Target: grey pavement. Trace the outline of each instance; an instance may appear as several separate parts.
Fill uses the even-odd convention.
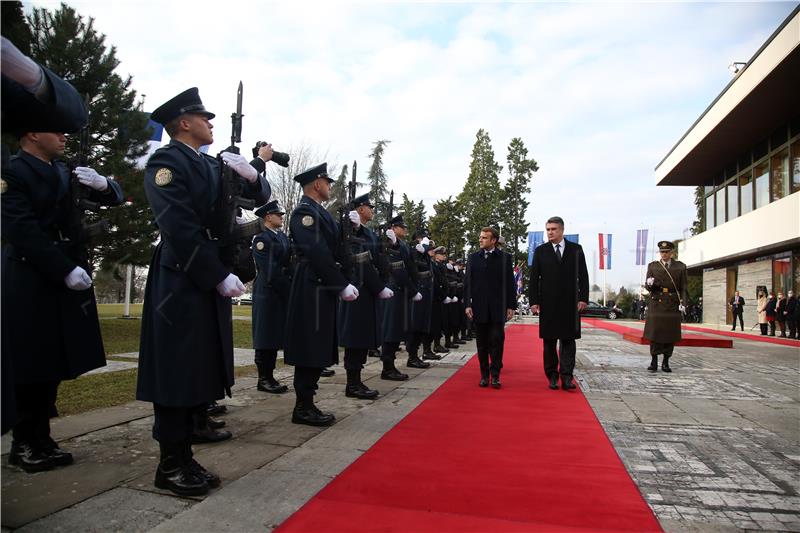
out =
[[[367,384],[383,393],[376,401],[361,401],[344,397],[344,370],[338,367],[336,376],[322,379],[317,399],[321,408],[335,412],[338,423],[326,429],[291,424],[292,393],[276,396],[256,391],[254,377],[239,378],[224,417],[235,438],[220,444],[195,446],[197,460],[221,476],[223,485],[203,498],[179,498],[151,485],[159,451],[151,436],[152,412],[149,404],[137,402],[53,420],[54,437],[77,458],[73,466],[31,475],[2,463],[2,531],[268,531],[286,519],[457,371],[474,354],[474,341],[426,370],[405,369],[413,378],[403,383],[380,381],[380,362],[371,358],[363,373]],[[800,531],[800,349],[734,338],[734,349],[678,348],[672,360],[673,374],[647,372],[648,348],[628,342],[610,331],[586,327],[578,344],[577,381],[647,503],[667,531],[730,531],[747,530]],[[277,377],[291,386],[290,368],[281,368]],[[400,352],[397,363],[404,362],[406,353]]]

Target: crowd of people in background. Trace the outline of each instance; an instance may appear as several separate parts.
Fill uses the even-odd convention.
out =
[[[772,289],[766,293],[762,290],[758,294],[757,306],[758,320],[761,336],[778,336],[783,338],[800,339],[800,331],[798,331],[798,320],[800,313],[798,302],[793,290],[789,290],[786,295],[780,290],[776,294]],[[780,330],[780,335],[776,335],[776,330]]]

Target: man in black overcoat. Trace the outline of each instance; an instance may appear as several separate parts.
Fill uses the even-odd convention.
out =
[[[424,342],[423,360],[438,360],[442,357],[437,353],[447,350],[439,345],[443,330],[447,323],[445,313],[445,301],[449,300],[447,293],[448,287],[446,273],[446,250],[442,245],[428,251],[432,257],[431,268],[433,275],[433,289],[430,331]]]
[[[338,363],[336,320],[338,300],[352,301],[358,298],[359,292],[346,276],[347,264],[343,252],[339,224],[321,204],[330,199],[330,185],[333,181],[328,175],[326,162],[306,170],[294,178],[303,188],[303,196],[289,218],[290,238],[297,258],[291,286],[287,319],[287,334],[284,358],[286,363],[295,367],[294,383],[296,402],[292,418],[293,423],[327,427],[335,422],[335,415],[321,412],[312,402],[321,372],[324,368]]]
[[[729,305],[731,309],[733,318],[733,324],[732,331],[735,331],[737,319],[738,318],[740,325],[740,329],[744,332],[743,309],[745,305],[745,299],[740,295],[739,291],[735,291],[735,295],[730,299]]]
[[[290,245],[288,237],[282,231],[284,212],[275,199],[255,210],[255,215],[263,219],[265,230],[253,239],[252,249],[257,271],[253,286],[252,329],[255,354],[255,362],[258,372],[257,390],[280,395],[288,391],[288,387],[278,382],[274,377],[278,351],[285,346],[286,317],[291,280],[290,273]]]
[[[217,228],[219,199],[221,192],[221,169],[217,159],[199,151],[201,146],[213,144],[211,119],[215,116],[204,108],[196,88],[190,88],[171,99],[152,112],[151,119],[163,125],[172,142],[157,150],[149,159],[145,170],[144,189],[160,233],[160,240],[151,260],[144,297],[136,399],[154,403],[153,438],[159,442],[161,455],[155,478],[155,486],[183,495],[201,495],[220,484],[219,477],[200,466],[192,457],[191,441],[197,419],[207,421],[207,404],[229,394],[234,381],[231,297],[241,295],[246,288],[225,261]],[[268,200],[271,191],[266,178],[251,167],[242,155],[224,152],[221,159],[241,178],[244,195],[261,204]],[[203,429],[208,441],[230,438],[230,432],[214,432],[207,426]]]
[[[496,247],[499,235],[496,229],[489,227],[483,227],[479,239],[480,250],[470,255],[468,259],[464,284],[465,314],[474,322],[477,335],[476,340],[481,376],[479,387],[488,387],[490,376],[492,388],[501,388],[500,374],[502,363],[505,336],[504,332],[505,322],[511,319],[517,306],[511,256]]]
[[[581,338],[581,327],[579,314],[587,305],[589,293],[588,275],[584,253],[581,246],[564,239],[564,221],[559,217],[550,217],[545,226],[548,242],[537,247],[534,252],[529,289],[529,299],[533,312],[539,314],[539,336],[543,339],[544,369],[549,380],[551,389],[557,389],[559,374],[565,391],[577,388],[573,382],[576,347],[575,340]],[[560,342],[560,353],[556,348]]]
[[[20,150],[3,169],[0,191],[2,220],[2,356],[14,371],[7,375],[16,409],[9,463],[19,466],[29,473],[73,463],[72,455],[60,449],[50,435],[49,417],[54,413],[58,386],[62,380],[73,379],[86,372],[105,365],[105,357],[90,274],[92,269],[88,260],[86,235],[72,216],[71,189],[76,186],[86,189],[90,201],[109,206],[123,203],[122,189],[115,181],[105,178],[89,167],[77,167],[74,171],[81,185],[72,183],[70,170],[59,158],[64,154],[66,138],[63,133],[26,131],[19,134]]]
[[[433,273],[431,269],[431,259],[428,254],[431,242],[425,231],[419,230],[413,235],[414,247],[409,251],[416,268],[418,292],[423,296],[419,301],[412,301],[410,329],[406,345],[408,352],[407,367],[424,369],[430,367],[430,363],[425,363],[419,356],[419,349],[425,338],[429,335],[433,300]]]
[[[789,290],[786,307],[787,317],[787,325],[789,332],[789,338],[800,338],[798,335],[798,313],[800,306],[798,306],[798,302],[793,290]]]

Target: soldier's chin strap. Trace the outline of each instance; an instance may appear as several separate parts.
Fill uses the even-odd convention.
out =
[[[660,261],[659,262],[659,263],[668,275],[679,298],[679,305],[683,305],[681,296],[680,291],[678,291],[676,284],[671,274],[664,264]]]

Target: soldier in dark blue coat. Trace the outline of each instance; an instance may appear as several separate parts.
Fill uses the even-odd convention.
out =
[[[50,435],[49,419],[55,408],[57,389],[62,380],[73,379],[86,372],[105,365],[105,354],[101,336],[87,253],[87,233],[72,215],[71,188],[77,186],[89,191],[88,200],[107,206],[119,205],[123,200],[122,187],[87,167],[77,167],[74,172],[81,185],[72,184],[69,168],[58,159],[64,152],[66,139],[63,133],[27,131],[19,139],[21,149],[4,168],[0,188],[2,203],[2,356],[11,363],[14,372],[4,377],[13,379],[16,414],[9,463],[17,465],[30,473],[73,463],[72,455],[60,449]]]
[[[423,340],[427,337],[430,331],[430,326],[432,309],[433,285],[433,273],[431,269],[431,260],[428,254],[431,242],[426,232],[419,230],[413,236],[415,243],[410,252],[417,271],[418,291],[422,296],[421,300],[412,302],[411,317],[411,325],[407,344],[408,354],[407,366],[415,368],[429,368],[430,364],[421,360],[418,353]]]
[[[242,295],[244,287],[225,259],[219,235],[215,233],[220,215],[221,171],[218,160],[199,151],[199,147],[213,143],[211,119],[215,116],[204,108],[196,87],[176,96],[155,110],[151,118],[165,127],[172,141],[149,157],[143,184],[161,237],[150,264],[143,309],[137,389],[137,399],[154,403],[153,437],[160,443],[161,457],[156,473],[155,485],[182,495],[204,494],[221,483],[219,478],[202,467],[192,457],[191,443],[195,420],[207,420],[206,405],[229,394],[234,381],[231,297]],[[268,182],[241,155],[225,152],[221,155],[225,165],[241,176],[244,196],[254,199],[259,204],[266,203],[270,194]],[[230,438],[230,432],[215,432],[206,426],[203,434],[207,442]]]
[[[385,300],[393,297],[393,291],[389,289],[380,277],[378,263],[381,251],[381,244],[377,235],[365,225],[374,218],[374,207],[369,201],[369,196],[365,194],[354,199],[352,206],[357,217],[356,237],[361,241],[353,245],[353,258],[352,263],[353,283],[359,291],[359,297],[352,302],[341,301],[339,305],[338,323],[339,345],[345,348],[344,365],[347,373],[346,396],[362,399],[374,399],[379,395],[378,391],[370,389],[361,381],[361,372],[367,359],[367,351],[381,346],[382,336],[379,300]]]
[[[438,360],[442,358],[436,353],[440,345],[439,339],[441,338],[445,322],[445,302],[447,299],[447,281],[445,271],[445,262],[446,252],[444,246],[439,246],[429,250],[428,254],[432,257],[431,266],[431,270],[433,274],[433,285],[432,306],[430,330],[424,341],[423,360]],[[442,348],[441,351],[446,349]]]
[[[455,269],[455,259],[451,257],[446,264],[447,292],[447,301],[445,306],[447,315],[447,328],[445,332],[445,348],[450,349],[455,349],[460,346],[456,341],[458,334],[460,323],[460,315],[463,313],[458,291],[458,284],[459,280],[458,275]]]
[[[338,353],[336,329],[336,315],[338,300],[352,301],[358,298],[359,292],[344,274],[346,258],[342,248],[339,224],[321,204],[330,198],[330,185],[332,181],[327,172],[327,164],[323,163],[305,171],[294,178],[303,188],[303,196],[290,217],[290,236],[297,262],[291,285],[287,323],[287,334],[284,359],[287,364],[295,366],[294,385],[297,399],[292,418],[293,423],[327,427],[335,422],[334,415],[320,411],[312,402],[321,372],[325,367],[338,363]]]
[[[254,238],[252,248],[258,274],[253,284],[252,328],[255,360],[259,376],[257,386],[258,390],[275,394],[288,392],[288,387],[278,382],[273,375],[276,364],[278,350],[283,348],[285,343],[286,317],[291,280],[290,273],[290,246],[288,237],[281,231],[284,213],[277,200],[273,200],[255,210],[255,215],[263,219],[266,230]]]
[[[395,355],[399,347],[400,342],[407,341],[411,327],[411,308],[413,303],[422,299],[416,283],[416,268],[411,256],[410,249],[403,240],[406,235],[407,227],[401,214],[390,221],[390,228],[387,232],[387,237],[392,241],[395,254],[389,263],[390,277],[387,284],[394,293],[394,297],[385,302],[382,327],[383,337],[381,348],[381,358],[383,365],[381,378],[387,380],[400,381],[408,379],[408,375],[399,372],[395,365]]]

